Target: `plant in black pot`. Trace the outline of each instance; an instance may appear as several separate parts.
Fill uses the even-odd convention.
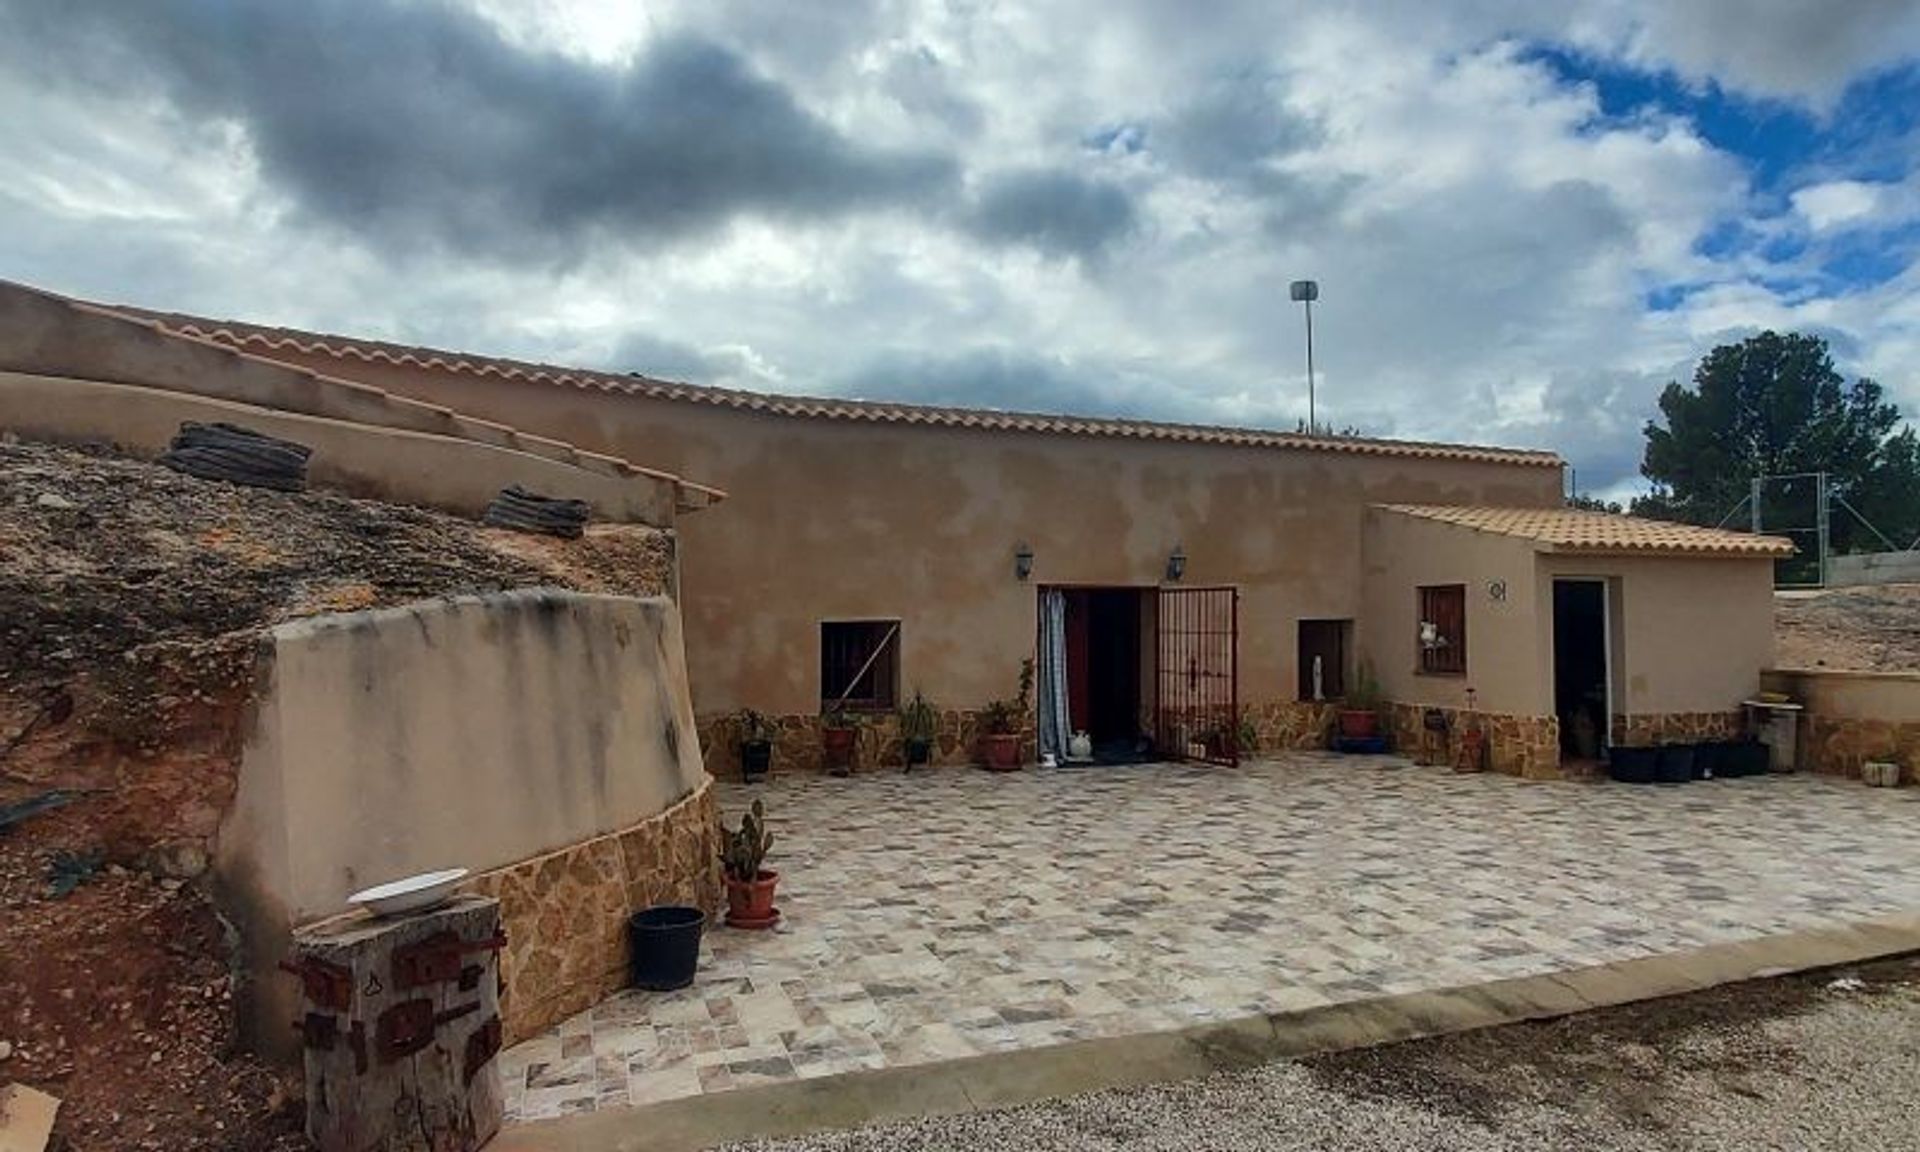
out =
[[[773,841],[773,834],[766,828],[763,802],[755,799],[737,829],[721,826],[721,854],[729,905],[726,923],[734,928],[769,929],[779,920],[779,912],[773,903],[779,874],[764,868],[764,861]]]
[[[750,708],[742,708],[735,716],[735,725],[743,779],[750,783],[763,780],[770,772],[773,744],[773,727],[764,715]]]
[[[825,766],[830,775],[844,777],[852,774],[854,754],[860,727],[859,717],[845,708],[842,703],[834,703],[823,712],[821,722],[822,747]]]
[[[911,698],[899,711],[898,718],[902,742],[902,752],[905,768],[909,771],[917,765],[925,765],[931,762],[932,749],[938,726],[938,712],[917,688]]]

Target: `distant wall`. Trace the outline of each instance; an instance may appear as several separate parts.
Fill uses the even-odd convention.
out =
[[[1857,777],[1866,761],[1893,761],[1903,765],[1905,783],[1913,783],[1920,774],[1920,674],[1830,670],[1780,669],[1768,671],[1762,678],[1765,689],[1783,693],[1804,706],[1799,731],[1799,764],[1805,770]]]
[[[259,978],[254,1017],[271,1025],[288,989],[271,972],[291,926],[339,912],[350,891],[435,868],[496,869],[638,828],[701,796],[708,782],[701,762],[686,679],[678,614],[670,602],[533,590],[298,621],[278,627],[264,643],[254,726],[242,756],[238,794],[220,832],[215,868],[224,903],[242,923],[248,966]],[[564,878],[549,867],[529,877],[522,924],[508,911],[508,935],[562,934],[533,920]],[[662,868],[710,874],[714,857],[705,843],[653,863]],[[610,904],[634,888],[620,868],[572,888],[575,892],[608,888]]]
[[[364,498],[426,506],[478,517],[501,489],[515,483],[540,493],[587,500],[601,519],[667,528],[675,523],[674,485],[647,475],[622,477],[577,469],[559,461],[482,442],[276,410],[181,392],[83,379],[29,375],[0,371],[0,427],[50,442],[105,442],[149,459],[163,452],[183,421],[231,422],[314,448],[307,473],[313,483]]]
[[[1920,583],[1920,551],[1898,551],[1833,557],[1828,560],[1827,586],[1838,587],[1903,583]]]

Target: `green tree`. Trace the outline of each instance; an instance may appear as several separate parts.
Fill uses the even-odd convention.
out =
[[[1642,473],[1653,485],[1651,493],[1632,502],[1633,513],[1709,525],[1719,523],[1747,496],[1755,476],[1829,472],[1830,493],[1849,504],[1903,546],[1920,532],[1920,443],[1876,382],[1862,377],[1849,385],[1835,369],[1824,338],[1767,331],[1736,344],[1717,346],[1698,365],[1691,389],[1670,382],[1659,400],[1661,419],[1646,423]],[[1831,538],[1837,550],[1880,547],[1876,537],[1834,501]]]

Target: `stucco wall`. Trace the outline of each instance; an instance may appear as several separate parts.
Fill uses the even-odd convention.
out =
[[[1551,680],[1540,677],[1536,657],[1544,641],[1535,607],[1538,584],[1536,555],[1528,542],[1372,509],[1365,516],[1364,611],[1355,636],[1360,651],[1371,660],[1385,696],[1394,701],[1447,708],[1465,707],[1467,687],[1475,690],[1475,707],[1482,711],[1523,716],[1551,715]],[[1467,666],[1465,675],[1431,675],[1418,672],[1419,586],[1450,584],[1465,585]],[[1505,598],[1496,600],[1489,587],[1504,582]]]
[[[219,834],[215,868],[224,903],[241,922],[247,966],[259,975],[255,1020],[287,992],[269,976],[290,926],[335,913],[354,889],[430,869],[463,866],[481,872],[642,825],[705,784],[686,681],[679,619],[671,602],[534,590],[297,621],[278,627],[263,644],[254,725],[242,755],[238,793]]]
[[[345,364],[312,356],[369,382],[699,478],[729,492],[723,508],[683,521],[681,557],[692,691],[703,716],[747,705],[778,715],[818,710],[818,622],[838,618],[901,618],[903,691],[919,686],[942,707],[969,708],[1012,693],[1020,659],[1032,651],[1037,583],[1158,585],[1176,543],[1188,554],[1186,585],[1240,584],[1242,698],[1251,704],[1294,697],[1297,619],[1359,616],[1361,511],[1369,502],[1408,501],[1551,505],[1560,499],[1560,472],[1554,468],[801,418],[376,364]],[[1031,583],[1015,581],[1012,556],[1021,540],[1037,555]]]
[[[1549,639],[1536,654],[1537,673],[1551,700],[1552,576],[1608,577],[1616,633],[1614,713],[1628,715],[1727,713],[1757,690],[1761,672],[1774,662],[1772,559],[1658,558],[1546,555],[1541,558],[1539,613],[1541,635]]]
[[[675,485],[645,474],[623,477],[582,470],[551,459],[476,441],[286,412],[175,391],[80,379],[0,372],[0,427],[39,439],[60,442],[106,442],[147,458],[164,451],[183,421],[230,422],[314,448],[307,470],[310,482],[364,498],[432,507],[477,517],[503,488],[516,484],[541,493],[587,500],[600,519],[668,528],[675,524]]]

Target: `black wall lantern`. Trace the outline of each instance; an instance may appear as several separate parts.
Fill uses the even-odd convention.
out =
[[[1181,545],[1177,544],[1168,557],[1165,572],[1165,578],[1168,583],[1178,583],[1185,574],[1187,558]]]
[[[1021,581],[1028,580],[1033,570],[1034,562],[1034,553],[1028,544],[1022,542],[1017,544],[1014,557],[1016,578]]]

